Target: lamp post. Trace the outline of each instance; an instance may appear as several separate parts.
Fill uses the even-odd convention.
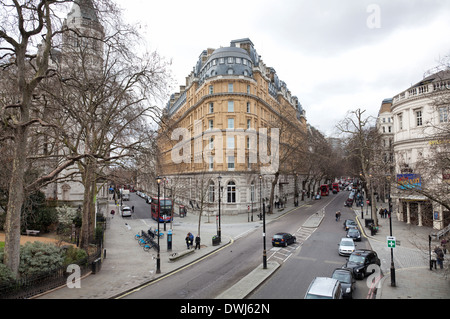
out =
[[[267,269],[267,264],[266,247],[266,236],[265,217],[265,211],[264,207],[262,212],[263,218],[263,269]],[[260,201],[262,201],[262,175],[259,175],[260,183]]]
[[[157,262],[156,260],[157,267],[156,272],[157,274],[161,273],[160,264],[160,244],[159,240],[160,230],[160,208],[161,208],[160,201],[160,184],[162,179],[158,176],[156,180],[158,185],[158,231],[157,235],[158,239],[157,256]]]
[[[166,193],[165,195],[166,189],[166,184],[167,180],[165,176],[163,179],[163,199],[165,202],[166,205]],[[164,215],[164,219],[163,223],[164,227],[164,231],[166,231],[166,219]]]
[[[396,287],[396,283],[395,270],[393,254],[393,248],[391,248],[391,266],[390,270],[391,278],[391,285],[392,287]],[[390,233],[391,238],[392,236],[392,202],[390,192],[390,184],[389,186],[389,215]]]
[[[218,225],[217,237],[219,238],[219,242],[221,242],[221,185],[220,183],[222,178],[219,174],[218,180],[219,186],[218,192],[219,190],[219,196],[218,200],[219,206]]]

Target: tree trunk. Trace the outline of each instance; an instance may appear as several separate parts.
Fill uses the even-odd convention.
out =
[[[91,158],[86,158],[86,165],[84,168],[84,174],[83,183],[84,187],[83,208],[82,216],[81,239],[81,248],[87,250],[93,233],[93,219],[92,217],[94,214],[92,210],[93,204],[93,198],[92,185],[95,180],[94,173],[95,175],[94,166]]]
[[[273,179],[271,187],[270,202],[270,208],[268,213],[271,214],[273,213],[274,194],[275,188],[278,182],[279,174],[279,172],[276,172],[274,177],[274,181]]]
[[[4,258],[3,263],[16,275],[18,274],[20,255],[21,220],[21,212],[24,200],[24,174],[26,166],[27,135],[28,127],[23,127],[19,129],[15,138],[15,146],[11,178],[9,188],[9,194],[10,194],[7,206],[7,210],[5,226],[5,237]]]

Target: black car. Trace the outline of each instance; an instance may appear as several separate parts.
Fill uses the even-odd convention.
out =
[[[332,275],[332,278],[337,279],[341,284],[343,296],[343,298],[353,298],[353,292],[355,288],[355,280],[352,269],[338,268],[336,269],[335,269]]]
[[[349,228],[347,232],[347,236],[345,237],[353,239],[355,241],[361,241],[361,235],[360,231],[356,228]]]
[[[272,239],[272,245],[275,246],[277,245],[286,247],[288,245],[296,242],[296,237],[288,233],[278,233],[274,235]]]
[[[381,264],[376,252],[371,250],[362,249],[358,249],[351,254],[347,260],[347,263],[341,268],[347,268],[353,270],[354,277],[358,279],[362,279],[368,274],[375,272],[374,268],[373,270],[368,272],[369,265],[376,265],[380,266]]]
[[[346,230],[347,232],[349,228],[357,228],[357,225],[355,221],[350,219],[346,219],[348,220],[345,220],[343,225],[344,225],[345,232]]]

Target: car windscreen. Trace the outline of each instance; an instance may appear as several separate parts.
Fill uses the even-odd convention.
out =
[[[354,246],[354,243],[349,241],[343,241],[339,244],[342,246]]]
[[[334,272],[332,276],[333,279],[337,279],[339,281],[343,283],[351,283],[351,275],[348,273],[338,272]]]
[[[365,257],[362,256],[357,254],[351,254],[349,258],[349,262],[351,262],[359,264],[364,264]]]

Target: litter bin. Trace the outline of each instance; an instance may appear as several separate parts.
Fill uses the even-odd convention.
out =
[[[93,261],[91,265],[92,269],[90,270],[92,270],[92,274],[95,274],[100,271],[101,267],[101,258],[97,258],[97,259]]]
[[[167,251],[172,251],[172,230],[168,230],[167,237]]]
[[[215,246],[219,245],[221,241],[220,239],[221,238],[217,236],[213,236],[212,239],[212,245]]]
[[[370,225],[374,224],[374,220],[372,219],[365,219],[365,226],[366,228],[370,228]]]

